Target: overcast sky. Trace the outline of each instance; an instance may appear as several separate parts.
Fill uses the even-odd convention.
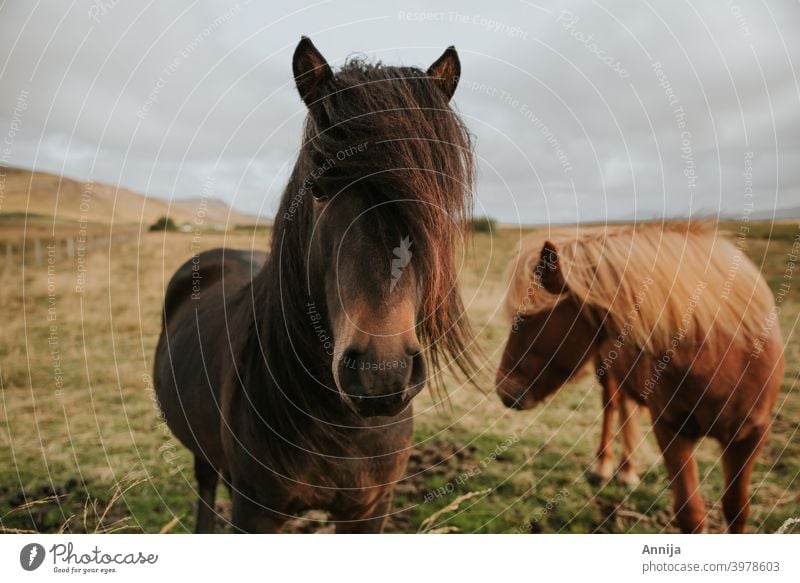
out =
[[[309,35],[334,67],[356,52],[392,64],[427,66],[451,43],[460,51],[463,77],[453,101],[475,135],[479,168],[476,213],[521,223],[684,216],[690,213],[723,213],[734,216],[800,205],[800,5],[793,1],[616,2],[430,1],[204,2],[10,0],[0,6],[0,162],[118,184],[153,195],[180,198],[214,195],[241,210],[272,216],[298,149],[304,109],[291,79],[291,54],[301,34]]]

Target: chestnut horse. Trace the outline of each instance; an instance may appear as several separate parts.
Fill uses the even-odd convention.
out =
[[[293,69],[297,89],[308,110],[302,144],[276,216],[269,254],[220,249],[201,253],[178,269],[167,287],[164,309],[164,326],[156,352],[154,380],[162,411],[171,431],[193,452],[199,491],[197,531],[213,530],[215,493],[220,475],[231,489],[233,528],[240,532],[275,532],[293,515],[308,509],[329,510],[338,532],[380,532],[391,507],[394,485],[403,476],[412,441],[411,399],[427,384],[429,363],[434,371],[445,358],[469,375],[475,368],[468,347],[470,334],[456,286],[455,254],[471,207],[472,153],[469,133],[449,104],[459,79],[460,67],[456,49],[450,47],[427,71],[350,60],[336,73],[305,36],[294,52]]]
[[[522,249],[520,259],[510,267],[510,284],[505,304],[515,319],[497,375],[497,390],[506,407],[529,409],[557,390],[591,359],[600,364],[597,371],[610,394],[621,393],[647,408],[672,486],[676,520],[682,532],[702,532],[706,514],[693,453],[697,440],[708,435],[721,443],[725,485],[721,504],[730,532],[744,532],[749,510],[749,484],[754,462],[770,430],[772,409],[779,391],[784,367],[782,345],[772,293],[754,265],[744,255],[742,251],[704,224],[675,222],[589,228],[555,234],[547,241],[530,244]]]

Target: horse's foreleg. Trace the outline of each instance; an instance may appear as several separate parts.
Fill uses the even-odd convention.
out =
[[[213,533],[214,529],[216,492],[219,476],[215,468],[205,460],[196,455],[194,465],[194,470],[198,485],[198,496],[196,533]]]
[[[605,375],[601,378],[602,390],[602,396],[603,418],[600,442],[594,462],[589,471],[590,475],[598,481],[604,483],[611,479],[613,472],[613,427],[617,401],[617,389],[616,382],[610,378],[607,370]]]
[[[759,429],[745,439],[729,443],[722,453],[722,459],[726,485],[722,500],[724,513],[728,526],[729,532],[736,533],[744,532],[749,512],[750,503],[749,496],[749,488],[752,471],[757,455],[765,440],[769,429]]]
[[[639,421],[639,409],[636,403],[624,394],[621,393],[619,398],[621,447],[622,453],[618,473],[618,478],[621,483],[629,487],[636,487],[640,481],[634,464],[634,453],[641,441]]]
[[[705,506],[699,490],[698,470],[693,456],[694,440],[682,436],[662,422],[657,421],[654,425],[654,431],[663,454],[664,461],[670,478],[673,492],[673,507],[677,522],[682,532],[687,533],[698,533],[703,531],[705,516]]]
[[[253,498],[248,496],[233,483],[232,489],[233,493],[232,504],[232,518],[234,533],[278,533],[288,518],[257,502]]]

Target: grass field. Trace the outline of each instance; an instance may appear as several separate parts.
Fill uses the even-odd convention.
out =
[[[74,260],[59,260],[49,267],[13,266],[4,273],[0,299],[5,315],[0,332],[0,527],[11,530],[70,531],[184,532],[193,530],[195,499],[191,457],[161,422],[150,385],[153,352],[160,329],[160,311],[165,281],[192,252],[192,235],[146,233],[115,248],[112,255],[97,250],[87,258],[85,289],[75,292],[78,275]],[[462,271],[462,290],[480,345],[487,356],[484,392],[448,381],[449,403],[436,403],[427,390],[415,400],[417,446],[409,468],[409,478],[398,486],[395,512],[386,530],[416,533],[419,529],[470,532],[673,532],[667,478],[651,435],[637,456],[642,472],[642,484],[631,492],[613,483],[601,488],[591,485],[586,476],[598,439],[601,415],[599,389],[591,376],[584,377],[532,412],[507,411],[492,393],[492,380],[509,327],[499,307],[503,289],[503,272],[522,234],[515,230],[475,235]],[[800,281],[792,283],[779,315],[786,344],[787,369],[770,438],[755,469],[750,530],[774,533],[788,518],[800,516],[800,335]],[[782,284],[793,239],[800,233],[798,223],[784,223],[771,233],[768,224],[751,230],[746,251],[764,273],[774,292]],[[704,441],[698,451],[703,491],[710,507],[709,528],[714,533],[724,529],[718,499],[723,485],[717,445]],[[266,249],[267,231],[203,234],[200,249],[225,245]],[[288,526],[295,531],[330,531],[324,516],[315,513]],[[223,518],[229,513],[227,495],[221,487],[219,509]]]

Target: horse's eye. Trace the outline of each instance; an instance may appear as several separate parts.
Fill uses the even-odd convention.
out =
[[[317,189],[312,190],[312,196],[315,202],[326,202],[329,198],[327,193],[317,188]]]

